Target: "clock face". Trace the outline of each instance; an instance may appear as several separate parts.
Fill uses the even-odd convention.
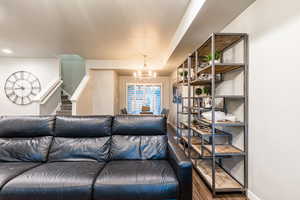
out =
[[[19,71],[14,73],[6,80],[5,87],[4,87],[7,98],[14,103],[20,105],[26,105],[31,103],[34,96],[36,96],[41,90],[41,86],[39,81],[37,77],[32,74],[32,73],[24,71]]]

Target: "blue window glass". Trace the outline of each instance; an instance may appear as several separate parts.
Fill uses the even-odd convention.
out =
[[[150,111],[154,114],[160,114],[161,110],[161,86],[159,85],[151,85],[135,84],[131,84],[127,86],[127,105],[128,113],[131,114],[139,114],[141,111],[142,106],[148,106],[150,107]]]

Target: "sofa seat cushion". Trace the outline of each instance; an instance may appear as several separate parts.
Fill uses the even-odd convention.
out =
[[[90,162],[54,162],[52,163],[46,163],[27,171],[8,182],[2,189],[0,193],[0,199],[11,200],[50,200],[69,200],[73,199],[80,200],[91,200],[93,182],[102,168],[104,167],[104,163]]]
[[[164,160],[147,160],[143,161],[141,160],[133,161],[124,160],[120,161],[111,161],[106,165],[97,178],[94,187],[94,200],[142,200],[169,199],[176,198],[178,190],[178,184],[176,176],[168,161]]]
[[[2,187],[2,186],[15,177],[16,177],[26,171],[35,167],[39,165],[39,163],[20,162],[1,162],[0,165],[0,191]]]

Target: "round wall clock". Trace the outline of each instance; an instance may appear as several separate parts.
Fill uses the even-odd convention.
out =
[[[35,96],[41,91],[41,87],[39,79],[31,73],[30,72],[22,71],[18,71],[9,76],[7,80],[6,81],[4,89],[7,97],[9,100],[18,105],[26,105],[31,103],[34,96]]]

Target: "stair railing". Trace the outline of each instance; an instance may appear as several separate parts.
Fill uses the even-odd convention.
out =
[[[36,114],[41,115],[48,115],[55,114],[56,110],[60,107],[61,103],[61,86],[63,82],[63,81],[59,79],[54,81],[53,81],[47,89],[43,91],[39,94],[33,99],[33,103],[36,108]]]

